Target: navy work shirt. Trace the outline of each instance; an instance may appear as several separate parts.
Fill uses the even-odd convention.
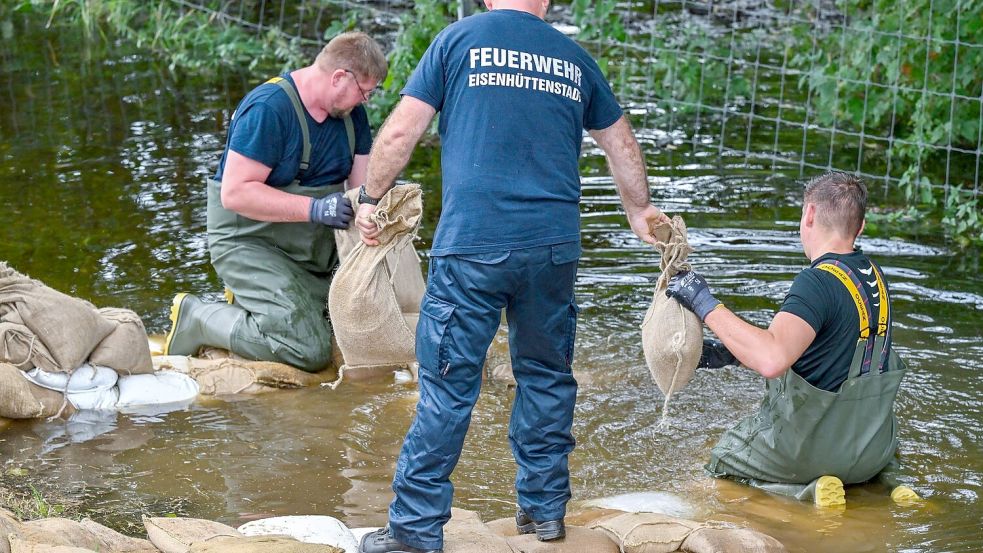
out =
[[[435,256],[489,252],[579,241],[580,180],[578,162],[584,130],[604,129],[615,123],[623,113],[598,65],[584,49],[536,16],[522,11],[499,9],[469,17],[449,26],[436,37],[401,93],[428,103],[440,112],[439,126],[442,148],[442,212],[430,254]]]
[[[264,83],[247,94],[237,108],[230,123],[226,147],[214,179],[221,181],[229,149],[271,168],[266,184],[276,187],[284,187],[291,183],[298,173],[303,147],[303,135],[296,112],[287,94],[277,84]],[[344,121],[329,116],[319,124],[304,108],[304,112],[310,132],[311,152],[309,167],[301,180],[300,185],[314,187],[342,183],[349,175],[352,168],[352,160]],[[355,154],[369,154],[373,142],[366,112],[362,105],[358,105],[351,113],[355,132]],[[282,76],[295,86],[288,73]]]

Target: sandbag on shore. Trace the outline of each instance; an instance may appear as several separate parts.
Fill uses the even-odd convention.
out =
[[[0,417],[11,419],[30,419],[55,416],[59,414],[68,415],[75,411],[74,407],[66,401],[65,396],[61,393],[38,386],[26,379],[23,372],[12,364],[0,362]]]
[[[188,553],[345,553],[344,549],[328,545],[305,543],[286,536],[255,536],[240,538],[221,537],[213,540],[193,544]]]
[[[336,373],[330,370],[314,373],[309,373],[281,363],[260,361],[249,361],[230,357],[213,359],[179,356],[153,356],[152,361],[156,371],[173,371],[187,375],[199,383],[199,394],[214,396],[245,394],[259,394],[281,389],[296,389],[332,381]]]
[[[102,308],[97,311],[106,319],[112,322],[114,326],[113,331],[96,346],[89,357],[91,363],[108,367],[121,374],[148,374],[154,372],[146,331],[143,323],[139,316],[131,310],[118,308]]]
[[[114,323],[101,316],[92,304],[57,291],[12,269],[4,262],[0,262],[0,361],[15,365],[19,369],[26,370],[37,367],[50,372],[63,372],[73,370],[84,362],[96,346],[115,329]]]

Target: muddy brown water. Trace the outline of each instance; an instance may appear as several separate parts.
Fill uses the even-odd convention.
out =
[[[904,480],[927,499],[920,507],[897,507],[880,490],[863,486],[849,489],[846,510],[826,511],[706,477],[703,468],[710,447],[724,430],[755,408],[763,393],[763,379],[742,368],[698,372],[688,388],[673,399],[668,425],[659,426],[662,398],[645,371],[638,330],[657,275],[658,256],[629,232],[599,153],[587,143],[584,156],[583,257],[575,293],[582,308],[574,367],[581,383],[574,431],[579,443],[570,461],[575,502],[627,494],[649,494],[624,498],[682,516],[719,518],[746,523],[780,539],[796,552],[855,551],[930,552],[983,550],[983,481],[981,345],[983,294],[978,255],[950,250],[940,235],[897,228],[870,233],[860,244],[883,265],[894,295],[895,345],[911,368],[897,401]],[[215,169],[230,109],[257,79],[230,76],[176,80],[141,56],[124,54],[87,62],[70,35],[39,30],[17,20],[17,39],[0,44],[0,258],[50,285],[101,305],[136,309],[152,332],[164,333],[172,294],[185,290],[218,300],[222,287],[209,268],[204,233],[205,177]],[[186,410],[154,415],[110,415],[79,420],[14,422],[0,433],[0,468],[8,485],[32,483],[44,494],[78,499],[85,514],[116,528],[137,531],[140,514],[203,517],[233,524],[271,515],[328,514],[356,527],[384,523],[392,471],[417,398],[413,385],[381,381],[286,392],[228,401],[202,400]],[[666,136],[686,136],[685,129],[668,132],[652,105],[631,106],[646,152],[655,203],[686,218],[696,252],[691,259],[727,305],[754,323],[767,324],[796,273],[806,265],[796,237],[801,182],[798,170],[697,154],[683,142],[667,145]],[[479,511],[486,520],[512,514],[514,468],[505,433],[513,394],[505,384],[489,381],[484,386],[461,463],[454,474],[456,505]],[[439,209],[439,164],[435,148],[420,149],[405,177],[422,182],[428,194],[421,250],[426,250]],[[872,203],[885,201],[878,185]]]

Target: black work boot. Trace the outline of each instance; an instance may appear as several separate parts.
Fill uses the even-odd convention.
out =
[[[425,550],[402,544],[393,537],[391,533],[388,524],[380,529],[369,533],[363,536],[359,545],[359,553],[442,553],[442,550]]]
[[[535,533],[538,541],[550,541],[565,538],[565,525],[563,519],[537,522],[532,520],[520,507],[515,517],[517,530],[520,534],[530,534]]]

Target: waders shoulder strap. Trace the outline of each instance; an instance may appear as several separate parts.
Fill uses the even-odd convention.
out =
[[[868,259],[875,275],[877,280],[878,290],[881,301],[881,309],[878,324],[878,334],[884,335],[884,346],[881,353],[881,358],[879,362],[879,368],[880,372],[885,372],[888,368],[888,364],[889,350],[891,346],[891,330],[892,320],[889,295],[886,286],[880,267],[876,265],[873,261]]]
[[[305,110],[296,91],[289,81],[281,77],[274,77],[265,82],[271,84],[275,84],[285,91],[293,106],[301,128],[303,141],[302,154],[298,172],[291,184],[295,185],[300,183],[301,178],[309,166],[311,151],[310,133],[306,118]]]
[[[851,377],[868,373],[874,353],[875,344],[880,346],[878,358],[878,372],[884,372],[886,368],[888,346],[888,329],[890,328],[889,303],[884,282],[879,270],[871,261],[872,272],[876,280],[878,291],[877,295],[879,299],[878,320],[874,322],[870,320],[870,300],[862,284],[850,268],[841,262],[835,261],[818,264],[815,268],[833,274],[847,289],[853,299],[857,309],[860,321],[860,341],[866,341],[864,354],[860,367],[851,367],[850,373]]]
[[[355,134],[353,121],[350,114],[344,118],[345,128],[351,157],[354,158],[355,152]]]

